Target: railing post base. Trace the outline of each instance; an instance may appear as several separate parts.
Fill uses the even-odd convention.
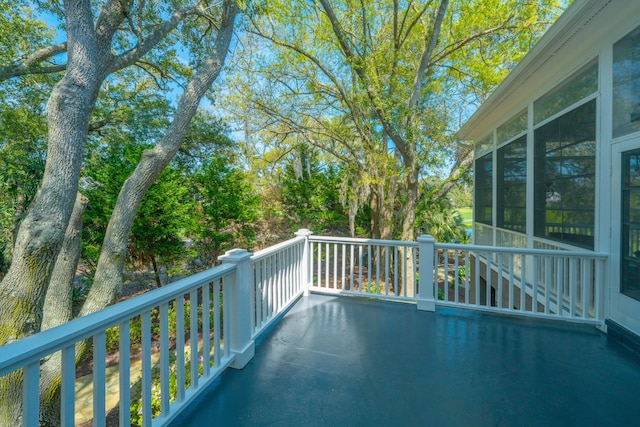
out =
[[[302,259],[302,264],[300,272],[300,278],[304,296],[309,296],[309,273],[310,253],[309,238],[312,234],[311,230],[305,229],[301,229],[294,233],[297,237],[305,237],[305,242]]]
[[[428,301],[430,300],[420,300],[420,298],[417,302],[417,309],[421,311],[429,311],[434,312],[435,310],[435,302],[434,300]]]
[[[243,349],[233,349],[232,351],[234,355],[234,360],[229,366],[234,369],[243,369],[251,360],[255,355],[255,344],[253,340]]]
[[[253,317],[251,314],[252,282],[250,258],[253,254],[243,249],[233,249],[218,258],[224,265],[229,263],[237,265],[233,281],[226,291],[231,311],[229,319],[229,330],[230,348],[235,360],[229,365],[236,369],[243,369],[255,354],[255,343],[252,337],[252,321]],[[225,331],[227,326],[225,323]]]
[[[417,238],[419,245],[419,290],[417,300],[417,309],[423,311],[435,311],[436,283],[434,279],[434,263],[435,245],[436,241],[431,235],[422,235]]]

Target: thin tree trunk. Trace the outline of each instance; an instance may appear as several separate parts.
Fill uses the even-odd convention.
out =
[[[161,284],[160,276],[156,260],[154,255],[150,255],[150,259],[154,273],[154,275],[157,287],[162,287],[162,282]]]
[[[74,207],[65,236],[64,242],[55,264],[45,299],[41,330],[49,329],[72,320],[73,288],[79,259],[81,254],[82,239],[83,216],[88,201],[89,200],[78,192]],[[61,355],[59,352],[54,354],[41,365],[40,395],[41,409],[41,425],[58,425],[60,420],[60,389]]]
[[[415,214],[417,206],[418,196],[418,183],[419,167],[413,166],[410,173],[406,179],[406,187],[407,191],[405,204],[402,210],[403,219],[402,226],[402,232],[401,239],[404,241],[415,241]],[[404,277],[404,282],[407,287],[406,292],[407,297],[414,297],[415,293],[417,281],[414,272],[415,265],[413,257],[413,252],[412,248],[406,248],[402,251],[401,264],[402,265],[401,272],[406,271],[406,277]]]
[[[18,234],[19,226],[23,216],[25,208],[25,197],[23,192],[21,188],[17,188],[17,195],[16,208],[14,212],[13,227],[12,234],[13,238],[12,241],[13,243],[12,248],[15,247],[16,242]]]
[[[138,165],[130,177],[125,181],[119,195],[107,228],[92,287],[80,312],[80,317],[92,313],[112,304],[121,293],[124,264],[130,231],[137,211],[148,189],[174,156],[185,137],[192,119],[196,113],[200,101],[220,73],[229,48],[234,26],[234,19],[238,12],[237,6],[234,0],[227,0],[225,4],[225,13],[213,51],[203,63],[190,81],[181,97],[173,120],[166,133],[157,146],[144,152]]]
[[[396,176],[392,176],[388,178],[388,186],[381,208],[381,214],[382,220],[380,238],[384,240],[393,240],[394,217],[396,190]]]
[[[379,239],[381,234],[380,225],[382,220],[382,216],[380,198],[377,189],[372,189],[369,200],[370,215],[371,239]]]
[[[51,277],[50,283],[46,293],[41,330],[46,330],[70,321],[72,317],[72,299],[74,282],[82,248],[82,238],[83,218],[88,199],[80,193],[77,193],[74,209],[67,228],[63,245],[57,258]]]

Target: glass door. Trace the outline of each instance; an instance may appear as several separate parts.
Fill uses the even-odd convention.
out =
[[[622,167],[621,200],[622,204],[621,215],[621,262],[620,293],[640,302],[640,148],[622,153]]]
[[[610,267],[611,271],[610,308],[608,317],[635,333],[640,335],[640,139],[635,138],[612,146],[612,160],[611,227],[611,250]]]

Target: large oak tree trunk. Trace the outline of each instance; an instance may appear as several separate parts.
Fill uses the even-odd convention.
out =
[[[21,225],[18,233],[11,266],[0,286],[0,346],[39,331],[42,316],[42,308],[52,269],[63,241],[68,222],[73,209],[93,101],[97,86],[96,69],[96,47],[91,10],[89,0],[65,1],[67,16],[68,62],[66,74],[53,89],[46,111],[48,123],[48,143],[47,160],[40,190]],[[21,418],[21,371],[0,379],[0,425],[18,425]]]
[[[65,75],[52,91],[47,108],[48,130],[48,147],[47,160],[39,194],[32,203],[17,234],[12,265],[0,285],[0,346],[40,331],[44,301],[55,261],[61,248],[74,205],[91,113],[101,84],[109,74],[133,64],[159,43],[189,14],[205,12],[202,8],[195,7],[174,13],[148,37],[142,39],[137,47],[115,56],[112,50],[112,38],[132,6],[132,2],[105,0],[94,28],[90,0],[65,0],[67,62]],[[178,107],[173,123],[159,146],[145,153],[141,162],[121,193],[108,229],[95,283],[80,314],[86,314],[106,307],[119,294],[127,239],[135,213],[146,191],[173,156],[184,136],[200,100],[218,74],[230,43],[237,6],[234,0],[230,0],[224,4],[226,20],[219,31],[215,50],[188,85]],[[21,420],[22,373],[18,371],[0,379],[0,425],[19,425]],[[80,346],[78,358],[87,346]]]

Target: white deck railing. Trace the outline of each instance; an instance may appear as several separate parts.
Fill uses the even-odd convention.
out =
[[[309,268],[310,276],[309,281],[310,289],[317,292],[362,295],[376,298],[414,301],[416,297],[418,243],[384,240],[311,236],[309,242],[310,263]]]
[[[603,323],[604,274],[608,257],[604,254],[585,251],[550,250],[436,243],[430,236],[423,236],[416,242],[310,236],[309,241],[309,289],[316,292],[364,296],[382,299],[416,301],[426,307],[445,305],[541,317],[549,317],[596,323]],[[430,285],[422,289],[424,282]]]
[[[61,352],[61,426],[73,425],[76,413],[76,350],[79,343],[88,340],[93,349],[93,370],[92,393],[94,426],[106,426],[107,403],[107,331],[115,327],[118,333],[119,426],[141,424],[145,426],[159,426],[168,424],[227,367],[243,368],[254,354],[254,338],[302,294],[301,266],[307,237],[301,236],[253,255],[243,250],[234,250],[221,257],[222,265],[192,276],[60,326],[0,347],[0,376],[21,373],[23,386],[22,425],[39,426],[40,364],[54,353]],[[132,348],[140,350],[141,368],[132,368]],[[140,411],[131,414],[132,402]]]
[[[23,426],[35,426],[39,425],[39,409],[38,405],[40,364],[45,359],[58,351],[62,351],[61,388],[61,425],[74,425],[75,409],[75,374],[76,344],[88,339],[93,347],[93,412],[94,426],[104,426],[106,414],[106,330],[115,326],[119,333],[119,409],[120,425],[130,425],[132,399],[141,399],[141,414],[142,425],[151,425],[152,417],[156,416],[154,424],[167,422],[213,379],[233,361],[228,340],[223,342],[225,326],[230,324],[230,306],[227,298],[236,268],[230,264],[217,267],[112,306],[100,311],[7,345],[0,347],[0,377],[21,369],[23,373]],[[131,344],[141,350],[141,365],[140,378],[131,377]],[[159,379],[160,414],[152,413],[153,387],[156,388]],[[137,343],[131,341],[131,331],[133,322],[138,322],[140,333]],[[172,397],[169,392],[170,374],[176,378],[176,394]],[[140,396],[131,396],[132,384],[140,381]],[[170,348],[170,335],[175,335],[175,348]],[[187,306],[190,314],[184,316]],[[158,332],[152,335],[152,327]],[[186,331],[190,336],[185,340]]]
[[[525,249],[470,245],[440,244],[429,236],[421,236],[414,242],[310,236],[309,231],[301,230],[295,238],[253,254],[237,248],[221,257],[222,265],[60,326],[0,347],[0,377],[18,371],[23,377],[23,426],[37,426],[39,422],[38,400],[41,363],[52,354],[61,352],[61,425],[74,425],[76,350],[78,343],[88,340],[93,347],[93,417],[95,426],[105,426],[106,397],[107,331],[115,327],[119,334],[119,414],[121,426],[129,426],[133,418],[145,426],[166,425],[227,367],[243,368],[255,354],[254,340],[305,292],[310,291],[414,302],[423,310],[435,310],[436,304],[593,323],[603,323],[603,286],[607,255],[589,252]],[[141,348],[141,374],[132,374],[131,347]],[[140,413],[131,414],[131,403],[139,398]],[[136,327],[140,334],[131,333]]]
[[[255,253],[251,258],[252,267],[251,271],[252,277],[251,314],[252,336],[255,337],[275,321],[278,315],[282,313],[304,293],[302,269],[307,242],[305,233],[295,238]]]
[[[585,251],[547,250],[436,243],[434,255],[434,280],[438,297],[437,304],[464,307],[541,317],[557,318],[601,324],[604,320],[604,276],[608,257],[604,254]]]

